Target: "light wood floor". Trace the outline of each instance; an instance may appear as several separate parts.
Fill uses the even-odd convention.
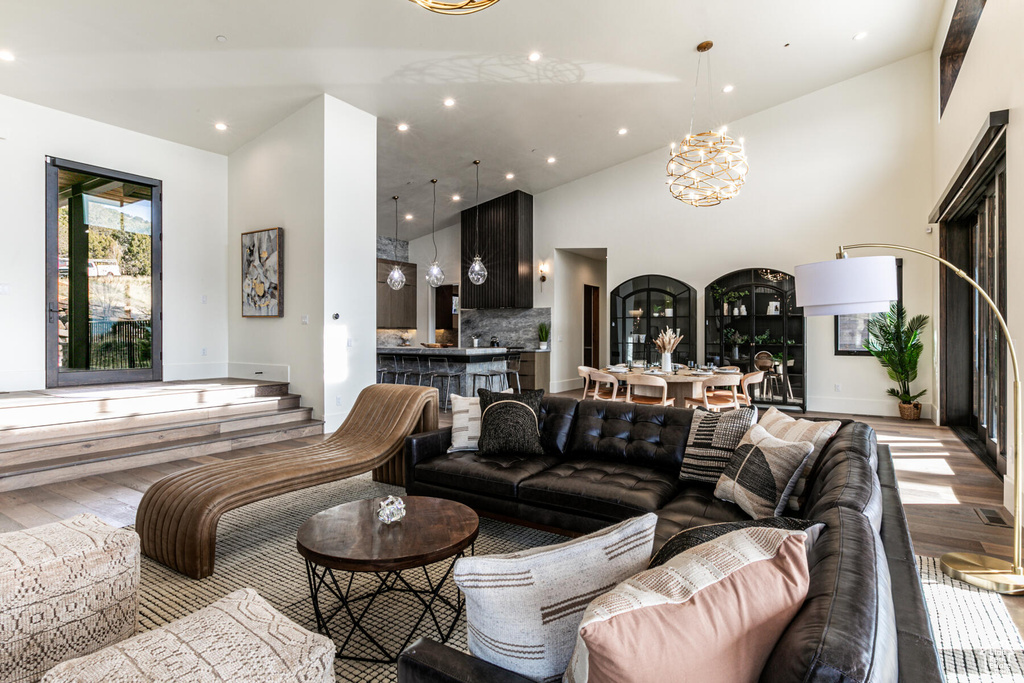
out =
[[[1011,519],[1002,506],[1002,485],[999,479],[970,452],[949,429],[922,421],[911,423],[894,418],[854,416],[875,428],[880,442],[890,444],[913,541],[918,555],[937,556],[950,551],[980,552],[1008,558],[1012,553],[1012,531],[1008,528],[984,525],[974,508],[983,507],[998,509],[1006,520]],[[16,530],[59,520],[79,513],[90,512],[119,527],[133,524],[137,507],[145,490],[163,476],[202,464],[280,450],[316,442],[323,437],[316,436],[236,450],[231,452],[182,460],[15,491],[0,493],[0,532]],[[1018,627],[1024,633],[1024,600],[1024,596],[1004,599]],[[442,415],[441,424],[450,424],[450,415]]]

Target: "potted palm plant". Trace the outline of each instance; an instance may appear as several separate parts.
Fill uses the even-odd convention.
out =
[[[916,420],[920,418],[921,404],[917,401],[927,390],[911,393],[911,383],[917,379],[919,360],[924,347],[921,335],[929,320],[928,315],[918,315],[908,320],[905,308],[898,302],[894,302],[889,311],[873,317],[867,322],[868,337],[863,345],[885,368],[890,379],[898,383],[897,387],[890,387],[886,393],[898,399],[901,419]]]
[[[538,336],[540,344],[539,345],[541,350],[547,350],[549,343],[550,326],[546,323],[541,322],[538,326]]]

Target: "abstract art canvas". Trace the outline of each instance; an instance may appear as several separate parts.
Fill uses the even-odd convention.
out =
[[[284,294],[283,283],[284,279],[283,228],[277,228],[242,233],[242,317],[284,317]]]

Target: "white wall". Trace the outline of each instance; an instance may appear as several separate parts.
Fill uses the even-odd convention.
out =
[[[434,246],[430,234],[409,242],[410,262],[417,264],[417,323],[416,338],[410,342],[415,345],[421,342],[431,343],[435,341],[435,313],[436,300],[435,291],[425,281],[426,272],[434,256]],[[445,274],[445,284],[460,285],[461,275],[461,227],[459,223],[436,231],[437,256],[438,262]]]
[[[341,424],[361,390],[376,381],[376,305],[374,284],[376,276],[376,118],[340,100],[325,95],[324,196],[323,293],[324,307],[323,355],[325,419],[327,429],[332,430]]]
[[[0,249],[0,313],[4,334],[0,335],[0,392],[45,388],[45,180],[44,157],[48,155],[163,180],[163,240],[164,379],[215,377],[227,375],[228,351],[226,247],[227,243],[227,158],[0,95],[0,151],[0,237],[5,248]]]
[[[553,288],[551,344],[551,389],[552,393],[582,388],[583,382],[578,373],[578,368],[583,362],[583,347],[584,285],[599,286],[602,299],[600,314],[601,325],[599,359],[602,366],[608,363],[610,326],[608,307],[607,262],[594,260],[562,249],[555,249],[553,263],[549,263],[548,281],[542,284],[540,290]]]
[[[286,373],[293,392],[300,394],[330,431],[339,425],[361,389],[374,382],[375,334],[375,300],[373,286],[376,264],[375,195],[376,137],[375,118],[333,98],[323,95],[229,156],[229,243],[238,245],[241,232],[282,226],[285,235],[284,316],[280,318],[241,318],[240,297],[232,297],[229,311],[231,372],[237,377],[267,377]],[[240,248],[229,259],[229,273],[240,274]]]
[[[932,204],[937,200],[992,111],[1010,109],[1010,123],[1007,130],[1007,264],[1007,319],[1013,339],[1024,340],[1024,272],[1013,266],[1024,260],[1024,236],[1020,230],[1024,220],[1024,78],[1024,43],[1021,39],[1021,31],[1024,26],[1024,4],[1017,2],[991,2],[986,5],[941,120],[934,127],[934,152]],[[933,54],[931,80],[938,83],[938,58],[955,2],[947,0],[943,19],[940,23]],[[1005,479],[1004,502],[1012,512],[1012,454],[1008,454],[1008,475]],[[928,120],[934,122],[939,118],[936,94],[929,104]]]
[[[751,168],[746,185],[738,197],[714,208],[693,208],[672,198],[665,185],[667,147],[538,195],[535,199],[535,259],[551,260],[555,249],[581,246],[608,247],[607,282],[609,289],[638,274],[659,273],[685,281],[702,293],[705,286],[720,276],[740,268],[764,266],[792,273],[795,265],[832,258],[839,244],[875,240],[928,248],[932,240],[924,233],[931,204],[931,53],[918,55],[731,123],[730,134],[745,137]],[[833,356],[833,318],[808,318],[808,408],[814,410],[893,415],[898,411],[894,400],[884,395],[890,381],[873,358]],[[918,259],[904,260],[904,300],[910,312],[932,312],[932,267]],[[556,289],[536,287],[536,306],[554,305]],[[926,372],[916,386],[929,390],[924,408],[929,415],[934,392]],[[921,360],[926,369],[933,359],[930,346]],[[703,296],[699,296],[698,313],[703,320]],[[699,332],[699,350],[703,345],[703,332]]]

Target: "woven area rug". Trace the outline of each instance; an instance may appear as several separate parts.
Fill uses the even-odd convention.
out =
[[[316,626],[303,559],[296,550],[296,531],[307,518],[324,509],[354,500],[404,493],[403,489],[373,482],[368,474],[257,502],[224,515],[219,526],[215,572],[212,576],[196,582],[143,556],[140,593],[140,627],[146,631],[191,613],[242,587],[251,587],[286,616],[315,633]],[[396,651],[422,609],[411,594],[392,593],[375,605],[362,624],[389,649]],[[477,554],[505,553],[565,541],[565,537],[483,518],[475,548]],[[338,659],[335,666],[338,681],[396,682],[395,666],[359,663]],[[466,651],[466,629],[464,617],[458,621],[448,645]],[[356,634],[352,654],[378,658],[379,654],[361,634]],[[402,574],[416,586],[427,588],[422,574],[412,571]],[[357,580],[354,590],[374,588],[372,574]],[[418,630],[421,635],[438,639],[435,627],[429,621]],[[434,581],[447,570],[448,561],[429,567]],[[457,598],[457,588],[450,579],[443,594],[453,601]],[[336,641],[346,618],[340,615],[332,634]],[[451,613],[438,609],[438,615],[445,618]]]
[[[1024,643],[1000,596],[953,579],[942,573],[938,559],[918,556],[917,560],[931,619],[933,632],[948,683],[988,683],[1024,681]]]

